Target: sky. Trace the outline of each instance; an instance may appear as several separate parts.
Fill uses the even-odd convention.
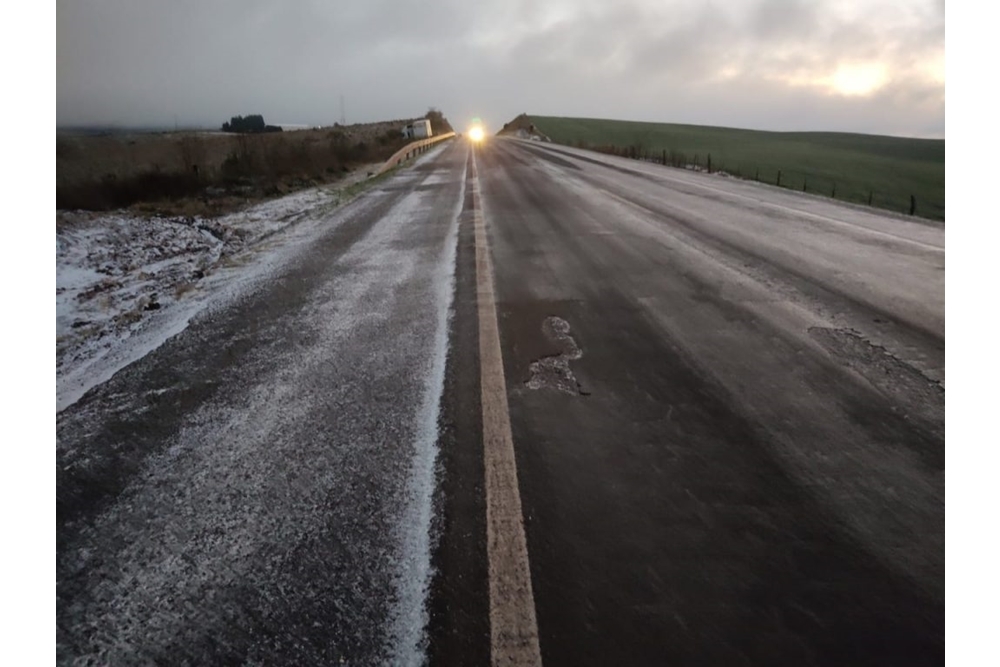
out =
[[[467,0],[284,0],[58,0],[56,8],[57,124],[217,126],[232,116],[260,113],[272,124],[331,124],[343,115],[349,123],[423,116],[429,107],[440,108],[458,130],[478,116],[495,129],[519,113],[688,123],[774,130],[826,130],[943,138],[945,130],[944,0]]]

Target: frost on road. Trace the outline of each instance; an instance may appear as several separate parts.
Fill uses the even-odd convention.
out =
[[[439,404],[443,387],[463,157],[436,151],[356,203],[316,219],[299,232],[301,238],[271,259],[265,280],[247,283],[191,319],[187,327],[58,416],[58,491],[57,640],[60,660],[91,659],[101,664],[183,663],[322,664],[420,663],[423,659],[426,591],[430,574],[430,530]],[[430,174],[442,182],[433,188],[414,189]]]

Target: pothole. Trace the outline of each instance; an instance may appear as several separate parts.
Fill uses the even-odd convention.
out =
[[[871,343],[858,332],[850,329],[811,327],[808,332],[843,363],[857,372],[880,391],[901,401],[906,411],[923,415],[934,422],[939,430],[943,428],[945,393],[940,383],[928,377],[918,369],[889,352],[885,347]]]
[[[529,367],[530,378],[525,382],[525,386],[534,390],[546,388],[559,390],[574,395],[588,395],[571,370],[569,362],[582,358],[582,351],[570,333],[571,328],[567,320],[551,315],[544,320],[541,327],[543,335],[561,350],[558,354],[544,357],[531,363]]]

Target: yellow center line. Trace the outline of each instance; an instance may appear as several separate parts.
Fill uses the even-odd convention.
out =
[[[481,200],[474,148],[472,154],[472,184],[476,258],[476,271],[481,373],[481,391],[486,494],[487,542],[490,599],[491,663],[495,666],[541,666],[541,659],[536,617],[508,406],[494,295],[493,270]]]

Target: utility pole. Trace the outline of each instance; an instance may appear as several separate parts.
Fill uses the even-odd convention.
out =
[[[346,125],[345,99],[343,93],[340,96],[340,121],[341,125]]]

